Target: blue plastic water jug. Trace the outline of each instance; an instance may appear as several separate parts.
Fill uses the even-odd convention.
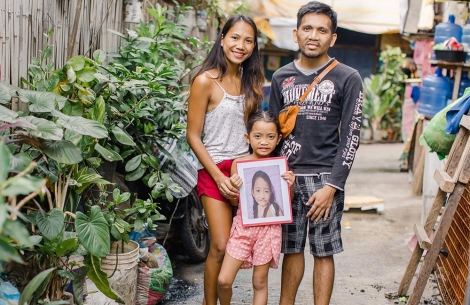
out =
[[[459,90],[458,97],[460,97],[462,96],[464,92],[467,87],[470,87],[470,79],[468,77],[468,72],[462,72],[462,75]]]
[[[462,31],[462,43],[466,43],[470,48],[470,17],[467,24],[463,26]]]
[[[453,15],[449,15],[449,19],[448,22],[436,25],[435,30],[434,43],[437,44],[441,43],[450,38],[453,37],[459,42],[461,42],[462,38],[462,28],[459,24],[455,24],[455,16]]]
[[[449,78],[443,76],[441,69],[437,68],[434,75],[429,75],[424,77],[421,88],[420,93],[420,101],[418,105],[418,112],[426,116],[432,117],[438,112],[446,106],[452,97],[452,83]]]

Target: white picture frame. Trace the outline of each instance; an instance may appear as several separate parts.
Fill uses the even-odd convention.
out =
[[[242,179],[243,183],[240,189],[239,200],[242,216],[242,226],[254,226],[288,223],[293,222],[290,192],[290,188],[287,182],[280,175],[284,173],[288,170],[286,157],[273,157],[254,160],[245,160],[236,162],[237,173]],[[258,204],[257,208],[253,208],[256,202],[255,195],[260,193],[263,186],[266,194],[266,189],[270,189],[268,203],[265,198],[258,197],[262,203]],[[260,184],[256,184],[254,190],[253,179],[257,180],[260,178],[265,181],[268,176],[271,186],[265,187],[270,183]]]

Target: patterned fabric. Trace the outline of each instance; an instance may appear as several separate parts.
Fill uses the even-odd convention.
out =
[[[224,160],[232,160],[249,154],[249,150],[248,145],[244,138],[246,131],[244,120],[244,115],[245,95],[235,96],[227,94],[220,84],[214,78],[214,80],[224,93],[224,97],[216,108],[206,113],[203,130],[203,143],[210,156],[216,164]],[[203,168],[202,164],[199,164],[199,169]],[[207,71],[206,73],[210,75]]]
[[[336,190],[328,219],[325,221],[323,218],[317,222],[311,220],[305,216],[312,206],[305,205],[314,192],[322,188],[328,180],[330,174],[318,174],[307,176],[296,176],[296,181],[294,187],[294,198],[292,203],[293,221],[292,223],[282,225],[282,253],[303,253],[305,248],[307,235],[307,226],[309,227],[308,231],[308,235],[310,246],[310,253],[314,256],[323,257],[339,253],[343,251],[341,235],[341,222],[344,206],[344,191]]]
[[[230,237],[226,247],[226,252],[232,257],[243,262],[241,269],[250,269],[253,265],[260,266],[269,263],[271,268],[278,268],[281,246],[281,227],[279,224],[275,225],[267,225],[244,227],[242,226],[241,211],[239,207],[236,215],[233,220]]]

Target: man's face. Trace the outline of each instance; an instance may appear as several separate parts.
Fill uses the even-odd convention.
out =
[[[328,49],[334,45],[337,35],[332,33],[331,26],[331,21],[328,16],[321,14],[310,13],[303,16],[299,29],[294,29],[294,41],[298,43],[302,55],[308,58],[319,58],[327,54]]]

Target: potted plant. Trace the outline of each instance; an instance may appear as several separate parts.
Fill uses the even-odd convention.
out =
[[[387,133],[385,137],[391,140],[398,138],[401,124],[401,109],[404,97],[404,86],[403,82],[406,76],[402,69],[402,64],[406,55],[402,53],[399,47],[393,48],[387,45],[387,48],[381,52],[379,59],[382,63],[379,69],[379,73],[365,78],[363,82],[364,92],[363,111],[365,122],[365,126],[370,129],[371,134],[370,139],[374,139],[374,133],[379,130],[383,130]]]

